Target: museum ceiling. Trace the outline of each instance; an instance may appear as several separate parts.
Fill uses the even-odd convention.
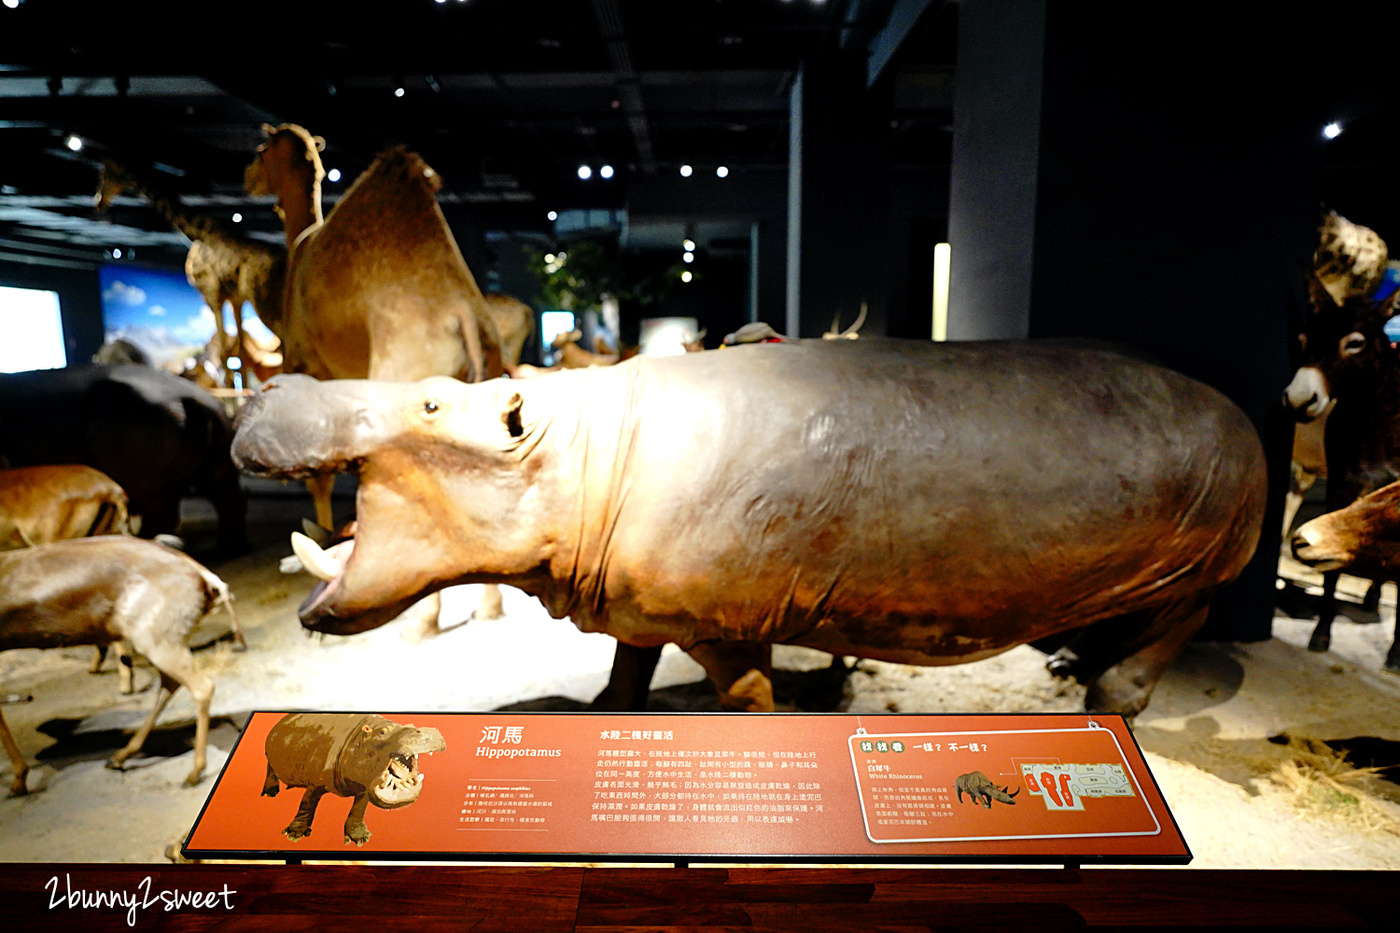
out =
[[[870,55],[892,104],[891,129],[897,162],[946,166],[951,136],[951,68],[955,43],[955,6],[938,0],[400,0],[370,6],[282,2],[106,3],[87,0],[3,0],[0,26],[0,260],[86,265],[109,258],[113,246],[178,263],[186,244],[144,201],[123,197],[105,217],[93,216],[92,197],[103,157],[148,167],[189,205],[228,222],[238,212],[244,231],[276,241],[282,234],[268,202],[244,194],[241,177],[266,123],[297,122],[326,140],[325,164],[341,173],[323,192],[329,203],[387,146],[403,143],[423,154],[444,180],[442,202],[469,205],[487,229],[548,229],[547,210],[626,208],[631,190],[650,179],[676,183],[683,164],[711,183],[722,165],[732,182],[787,170],[789,89],[804,59],[835,48]]]
[[[945,171],[950,160],[957,3],[952,0],[386,0],[374,5],[262,0],[109,3],[98,0],[0,0],[0,261],[92,268],[118,246],[141,261],[179,266],[187,243],[138,197],[122,197],[105,216],[94,216],[91,201],[103,157],[148,167],[191,207],[230,222],[236,212],[249,235],[280,242],[281,230],[267,200],[248,197],[241,179],[265,123],[297,122],[326,139],[325,164],[341,173],[323,192],[330,205],[385,146],[402,143],[422,153],[443,179],[442,201],[486,230],[551,232],[547,211],[631,208],[633,245],[648,245],[638,203],[686,206],[679,168],[693,166],[694,190],[714,191],[715,173],[723,165],[733,192],[756,179],[781,186],[788,159],[789,90],[804,61],[838,50],[869,60],[873,99],[888,103],[891,152],[899,169]],[[1389,184],[1398,120],[1385,56],[1317,57],[1317,86],[1339,102],[1349,130],[1329,147],[1322,196],[1389,238],[1400,237],[1400,186]],[[673,217],[652,225],[658,236],[674,234]],[[1313,62],[1311,45],[1296,57]]]

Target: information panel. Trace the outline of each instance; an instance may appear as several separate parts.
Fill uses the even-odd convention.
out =
[[[1106,715],[972,715],[256,712],[251,717],[189,836],[184,852],[190,858],[541,860],[960,861],[1082,863],[1185,863],[1191,855],[1122,717]]]

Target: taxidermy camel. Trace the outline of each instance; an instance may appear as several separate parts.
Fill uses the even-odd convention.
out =
[[[249,340],[243,328],[242,311],[244,301],[251,303],[260,320],[279,337],[282,318],[282,298],[287,256],[282,248],[230,233],[216,219],[189,211],[176,196],[167,192],[145,175],[128,169],[111,160],[104,160],[93,205],[98,214],[106,211],[113,199],[128,189],[143,195],[191,244],[185,262],[186,279],[194,286],[215,316],[217,334],[223,334],[222,311],[225,302],[232,304],[235,327],[234,339],[224,343],[247,369],[251,356],[258,356],[257,365],[266,364],[265,354],[248,354]],[[258,346],[261,351],[272,352],[277,349]]]
[[[442,180],[421,157],[401,146],[384,150],[323,219],[319,189],[324,172],[319,154],[325,142],[297,125],[262,126],[266,137],[245,173],[245,189],[252,195],[274,195],[287,238],[289,254],[283,323],[284,369],[326,379],[365,378],[392,381],[415,381],[431,376],[450,376],[470,383],[501,375],[505,371],[501,339],[489,304],[464,259],[435,197]],[[316,501],[316,522],[326,528],[334,527],[330,506],[331,475],[307,481]],[[418,636],[437,633],[437,596],[419,602]],[[500,615],[500,590],[488,586],[478,618]]]

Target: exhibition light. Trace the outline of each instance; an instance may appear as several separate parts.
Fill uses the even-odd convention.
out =
[[[233,223],[241,223],[243,219],[243,215],[239,212],[235,212],[231,218]]]
[[[551,210],[547,214],[547,219],[551,221],[557,220],[558,215],[556,211]]]
[[[688,251],[683,254],[683,261],[686,263],[692,263],[694,260],[694,253],[689,251]]]
[[[338,168],[332,168],[327,173],[327,178],[330,182],[335,183],[341,179],[342,175]]]
[[[612,178],[614,174],[613,166],[605,164],[599,170],[600,177],[604,179],[608,179]]]
[[[682,177],[690,177],[693,172],[692,166],[688,164],[684,164],[680,166],[679,172]]]
[[[577,172],[578,178],[582,180],[586,180],[592,177],[592,171],[591,167],[585,164],[583,164],[578,167]]]
[[[688,252],[691,252],[695,250],[696,246],[695,242],[688,238],[683,241],[683,249]]]
[[[82,151],[84,145],[83,140],[76,135],[69,135],[65,141],[66,148],[74,152]]]
[[[111,252],[112,258],[118,260],[122,258],[122,250],[119,248],[113,248]]]
[[[1342,128],[1340,124],[1335,121],[1326,125],[1322,131],[1324,136],[1328,139],[1333,139],[1340,135]]]
[[[15,9],[19,6],[20,0],[3,0],[4,6],[10,9]]]
[[[932,323],[931,336],[934,341],[943,341],[947,339],[948,306],[951,258],[951,248],[949,243],[937,243],[934,248],[934,277],[932,303]]]
[[[730,172],[727,166],[721,165],[716,168],[716,176],[719,178],[726,178]]]
[[[394,97],[398,98],[402,98],[405,94],[405,90],[403,86],[399,86],[395,88],[393,93]]]
[[[546,262],[552,264],[555,260],[555,254],[546,254],[544,258]]]
[[[684,270],[681,274],[680,278],[683,283],[688,283],[692,281],[693,275],[689,270]]]

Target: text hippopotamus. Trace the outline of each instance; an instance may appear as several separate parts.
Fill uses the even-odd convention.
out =
[[[380,716],[351,713],[293,713],[281,718],[267,734],[265,749],[268,765],[261,795],[276,796],[280,790],[279,781],[290,787],[304,787],[305,791],[295,817],[282,833],[293,842],[310,835],[317,805],[326,792],[355,799],[344,825],[344,843],[362,845],[371,837],[363,819],[369,804],[392,810],[413,803],[421,794],[424,778],[418,767],[417,756],[444,750],[446,745],[438,729],[397,724]]]
[[[300,609],[304,626],[346,635],[382,625],[426,592],[468,581],[512,584],[540,598],[551,614],[636,647],[678,643],[704,666],[729,706],[772,710],[768,660],[771,643],[800,644],[832,653],[927,665],[969,662],[1078,629],[1059,666],[1088,685],[1088,709],[1132,714],[1144,707],[1159,675],[1203,622],[1211,595],[1243,569],[1259,538],[1266,484],[1262,445],[1246,416],[1218,392],[1170,370],[1103,349],[1013,342],[949,344],[865,339],[767,344],[471,385],[440,378],[404,384],[277,377],[245,408],[235,440],[234,459],[246,471],[289,478],[348,468],[359,472],[356,537],[316,556],[316,571],[326,580]]]

